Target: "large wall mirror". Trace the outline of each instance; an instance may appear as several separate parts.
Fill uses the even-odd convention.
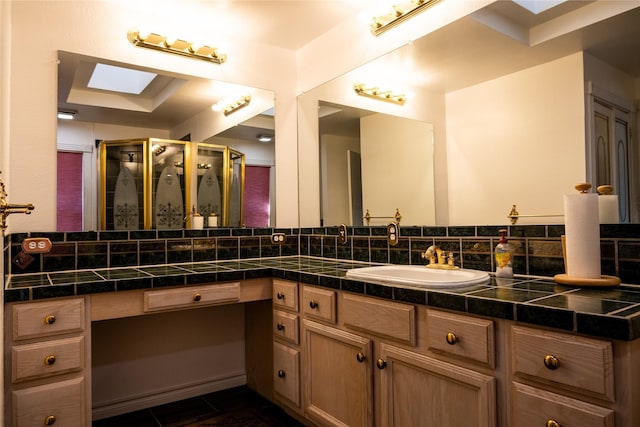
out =
[[[100,228],[98,182],[100,164],[98,158],[97,141],[153,138],[188,141],[194,153],[199,151],[194,143],[199,142],[202,146],[227,147],[233,152],[241,153],[244,169],[242,177],[246,190],[243,203],[245,207],[242,221],[233,222],[235,226],[270,226],[274,224],[275,167],[274,94],[268,90],[147,68],[74,53],[59,51],[57,112],[70,114],[70,121],[59,117],[57,131],[58,165],[57,231],[95,230]],[[198,200],[198,189],[208,166],[216,163],[194,154],[193,168],[197,173],[189,187],[192,201]],[[250,97],[249,103],[231,113],[223,111],[238,99]],[[114,87],[113,83],[126,84],[126,87]],[[191,206],[184,206],[185,216]]]
[[[354,216],[328,217],[326,199],[345,192],[345,183],[332,184],[325,171],[331,170],[323,138],[333,132],[325,115],[329,106],[370,118],[372,113],[409,119],[430,124],[433,136],[433,207],[433,216],[403,218],[400,225],[433,225],[508,224],[511,207],[515,204],[520,214],[517,224],[563,223],[563,195],[573,193],[575,184],[586,180],[595,186],[611,183],[621,200],[620,222],[638,222],[640,206],[640,155],[637,132],[631,132],[638,121],[637,103],[640,98],[640,7],[613,10],[614,4],[596,6],[591,2],[569,2],[535,15],[513,2],[497,2],[298,96],[300,180],[300,226],[329,226],[352,220]],[[416,180],[401,174],[412,154],[394,150],[394,137],[386,137],[385,163],[377,166],[375,176],[395,175],[396,194],[411,189],[417,201],[425,192],[415,184]],[[356,83],[376,85],[411,96],[402,106],[359,95],[353,89]],[[376,208],[392,216],[396,208],[407,209],[390,199],[387,205]],[[599,18],[584,20],[587,9]],[[332,125],[339,130],[340,122],[336,119]],[[362,188],[369,184],[368,178],[363,178]],[[339,155],[339,162],[346,163],[345,156]]]
[[[435,222],[433,158],[433,124],[396,116],[320,101],[319,106],[320,179],[321,185],[321,222],[328,224],[344,224],[354,226],[385,224],[394,220],[411,224],[421,223],[430,224]]]

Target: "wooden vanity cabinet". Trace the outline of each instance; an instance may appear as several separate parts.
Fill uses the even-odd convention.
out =
[[[91,424],[90,369],[90,331],[89,300],[82,298],[63,298],[37,302],[12,303],[5,306],[5,420],[14,427],[51,425],[84,427]]]
[[[612,427],[623,423],[616,424],[614,411],[611,406],[616,402],[615,385],[614,352],[613,345],[610,341],[577,336],[560,332],[541,330],[528,327],[512,326],[511,333],[511,368],[513,377],[511,398],[512,402],[512,423],[514,427],[536,425],[544,425],[568,427]]]
[[[299,285],[295,282],[273,279],[272,295],[273,315],[272,319],[273,351],[273,365],[272,369],[274,398],[277,402],[297,414],[302,415],[300,378],[301,372],[300,363],[300,333],[299,304]]]
[[[404,426],[496,427],[496,380],[492,376],[463,367],[450,362],[444,351],[442,360],[429,350],[429,345],[426,309],[409,304],[305,286],[302,294],[332,293],[336,300],[337,320],[327,317],[323,321],[305,312],[303,322],[304,340],[302,348],[305,364],[304,389],[305,415],[316,424],[326,426]],[[455,350],[459,359],[480,357],[485,365],[484,371],[491,371],[494,354],[492,321],[455,315],[447,319],[457,324],[459,350]],[[447,333],[443,332],[441,338],[445,341]],[[480,328],[485,334],[477,334]]]

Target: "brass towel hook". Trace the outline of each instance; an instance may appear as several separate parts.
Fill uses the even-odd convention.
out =
[[[9,204],[7,201],[7,194],[5,190],[5,186],[3,181],[0,176],[0,229],[4,230],[7,228],[6,221],[7,217],[11,214],[15,213],[19,213],[30,214],[33,209],[34,211],[34,205],[32,204],[16,205],[18,204]]]

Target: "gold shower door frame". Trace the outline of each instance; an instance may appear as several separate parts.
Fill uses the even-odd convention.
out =
[[[191,163],[190,142],[186,141],[152,138],[136,138],[136,139],[100,141],[99,163],[100,177],[99,183],[100,205],[100,230],[107,230],[107,147],[132,147],[142,145],[143,161],[143,186],[142,190],[143,198],[143,229],[151,229],[153,225],[153,171],[154,165],[152,161],[153,157],[152,147],[155,145],[182,145],[183,151],[184,191],[183,197],[185,218],[189,215],[191,204]],[[184,221],[183,224],[180,228],[184,228]]]
[[[207,143],[197,143],[196,157],[198,154],[199,149],[203,148],[223,153],[222,178],[223,178],[222,189],[222,209],[220,221],[220,226],[229,226],[231,221],[230,215],[231,213],[230,205],[231,191],[231,186],[233,178],[233,168],[235,159],[240,161],[240,190],[239,213],[239,226],[243,226],[244,208],[243,200],[244,192],[245,166],[245,155],[238,151],[225,146]],[[200,163],[200,158],[197,158],[197,162]]]

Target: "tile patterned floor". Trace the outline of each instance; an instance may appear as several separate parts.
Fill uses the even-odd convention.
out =
[[[92,427],[261,427],[303,427],[304,425],[289,416],[281,409],[248,388],[243,386],[217,392],[105,419],[94,421]]]

